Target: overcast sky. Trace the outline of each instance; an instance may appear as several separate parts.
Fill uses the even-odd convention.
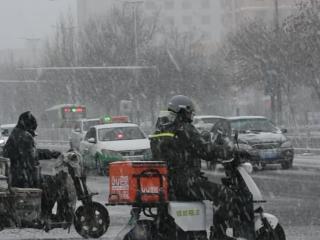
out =
[[[54,26],[58,21],[60,15],[70,12],[75,16],[76,14],[76,0],[0,0],[0,49],[30,47],[32,42],[25,39],[40,39],[43,43],[48,35],[54,32]],[[219,7],[218,0],[212,0],[216,9],[214,21],[217,23],[214,34],[215,38],[219,37],[220,29],[220,25],[219,21],[220,17],[219,12],[220,11]]]
[[[25,38],[39,38],[43,41],[54,29],[54,27],[61,13],[68,13],[70,10],[74,15],[75,13],[76,0],[0,0],[0,49],[13,48],[21,48],[25,47],[26,42]]]

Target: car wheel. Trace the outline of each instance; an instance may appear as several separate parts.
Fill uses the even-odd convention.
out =
[[[293,162],[293,160],[288,160],[281,163],[282,170],[283,169],[288,169],[292,168]]]
[[[101,160],[97,157],[96,160],[96,167],[97,175],[103,176],[107,176],[108,170],[102,165],[104,165]]]
[[[288,151],[284,153],[284,159],[282,163],[281,164],[282,169],[288,169],[292,168],[293,162],[293,156],[292,152]]]

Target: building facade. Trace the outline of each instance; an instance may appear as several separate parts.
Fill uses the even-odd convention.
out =
[[[236,30],[243,24],[253,19],[259,19],[271,23],[275,23],[276,15],[276,5],[278,8],[278,16],[280,21],[285,18],[289,15],[296,10],[297,5],[295,5],[303,0],[220,0],[221,7],[222,11],[221,17],[222,29],[223,29],[222,36],[229,32],[232,32]]]
[[[78,22],[81,27],[92,17],[107,14],[110,9],[115,6],[116,7],[122,9],[128,8],[128,4],[133,5],[148,14],[158,13],[160,17],[161,23],[166,29],[176,28],[180,31],[178,32],[191,31],[200,35],[204,38],[210,40],[215,40],[219,38],[220,34],[220,6],[218,0],[152,0],[132,1],[110,0],[78,0],[77,2]]]

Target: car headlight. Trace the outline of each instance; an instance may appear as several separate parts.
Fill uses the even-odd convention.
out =
[[[124,160],[123,159],[123,157],[119,152],[105,149],[102,149],[101,151],[105,160],[110,161]]]
[[[292,146],[292,145],[291,141],[286,141],[281,144],[281,148],[291,148]]]

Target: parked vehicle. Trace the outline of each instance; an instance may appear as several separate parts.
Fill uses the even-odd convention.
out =
[[[237,117],[231,117],[227,119],[229,120],[233,131],[238,131],[239,135],[239,148],[247,152],[251,163],[258,169],[263,169],[268,164],[281,164],[282,168],[285,169],[291,168],[293,164],[294,154],[294,150],[291,143],[284,134],[288,131],[285,129],[281,130],[277,127],[269,120],[262,116],[241,116]]]
[[[153,166],[147,169],[148,165],[140,167],[141,171],[128,171],[132,174],[123,174],[121,179],[115,179],[110,184],[111,193],[109,199],[110,203],[106,205],[123,204],[128,204],[133,206],[131,213],[131,218],[129,222],[117,236],[116,240],[152,240],[221,240],[221,235],[217,237],[217,229],[211,227],[210,232],[208,237],[206,226],[206,217],[205,204],[201,201],[197,202],[187,201],[183,202],[166,200],[166,185],[167,181],[165,171],[163,171],[163,164],[157,163],[159,166]],[[222,179],[223,187],[228,189],[233,194],[226,202],[228,216],[227,221],[221,226],[224,235],[234,239],[253,240],[285,240],[285,233],[277,218],[270,214],[264,212],[261,204],[264,202],[261,192],[249,174],[252,170],[252,165],[246,162],[245,155],[241,150],[236,150],[232,159],[220,162],[224,166],[226,177]],[[221,133],[220,129],[215,128],[215,136]],[[125,199],[131,199],[135,196],[135,201],[122,201]],[[129,172],[117,168],[115,172]],[[129,196],[124,192],[129,192],[131,197],[123,198],[120,196]],[[113,171],[111,171],[110,179],[113,179]],[[237,143],[237,133],[235,139]],[[158,198],[158,202],[153,200]],[[135,190],[135,194],[131,193]],[[143,213],[144,217],[140,217]]]
[[[3,149],[4,146],[8,139],[8,138],[16,124],[3,124],[1,125],[0,126],[0,155],[2,155]]]
[[[108,167],[110,162],[129,159],[132,160],[147,160],[151,158],[150,142],[145,133],[139,128],[137,124],[129,123],[108,123],[110,124],[97,125],[90,128],[85,137],[80,144],[80,152],[84,159],[84,164],[87,169],[95,169],[98,174],[104,175],[108,173]]]
[[[99,203],[92,200],[93,194],[88,191],[86,183],[86,178],[82,170],[81,163],[81,155],[69,152],[60,156],[60,158],[56,166],[56,172],[55,179],[58,180],[64,190],[64,194],[59,194],[57,199],[58,203],[58,207],[57,214],[49,214],[44,213],[45,210],[41,208],[42,194],[42,190],[38,188],[16,188],[11,186],[11,180],[9,159],[4,158],[0,158],[0,230],[11,228],[28,228],[43,229],[46,231],[56,228],[68,229],[73,225],[78,233],[85,238],[98,238],[106,232],[109,226],[109,216],[106,208]],[[75,208],[75,201],[73,207],[64,203],[59,206],[59,199],[63,198],[65,194],[69,194],[73,191],[76,192],[77,199],[83,203],[71,215],[64,212],[64,208],[69,207]],[[43,176],[45,179],[51,176]],[[72,181],[68,181],[69,177]]]
[[[73,128],[76,121],[87,117],[87,109],[85,105],[73,104],[60,104],[51,107],[45,110],[45,111],[41,116],[41,120],[40,124],[45,127],[54,128]]]
[[[225,119],[225,117],[216,115],[195,115],[193,119],[193,123],[197,130],[201,133],[205,131],[209,132],[211,130],[215,123],[222,119]],[[208,170],[215,170],[216,166],[217,165],[213,162],[211,161],[206,161],[206,165]]]
[[[90,119],[81,119],[77,120],[73,129],[71,133],[70,141],[70,145],[71,149],[74,149],[79,150],[80,148],[80,143],[83,139],[89,128],[96,125],[103,124],[103,122],[98,118],[94,118]]]

